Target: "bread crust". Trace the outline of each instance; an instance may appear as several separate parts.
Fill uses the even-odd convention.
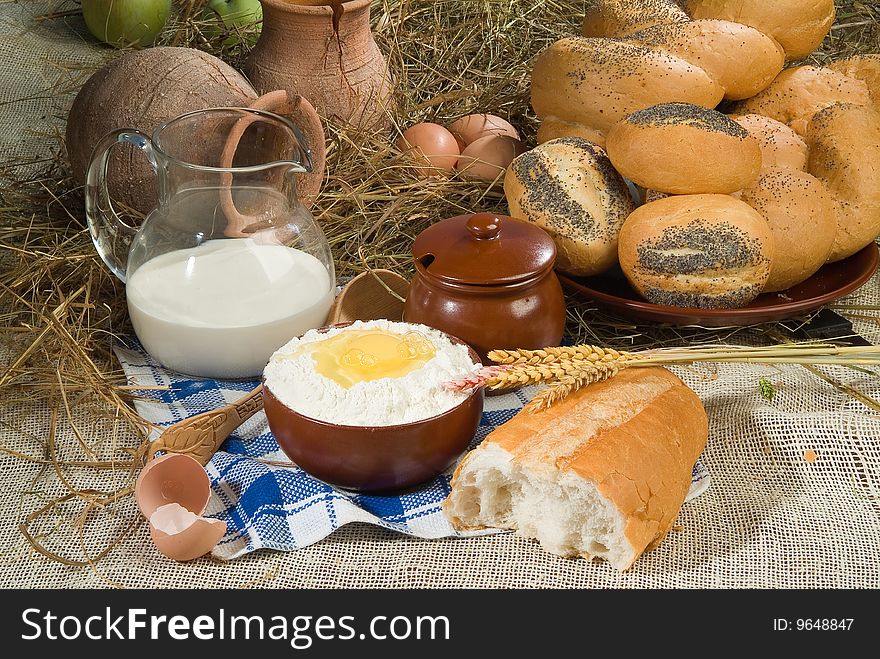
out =
[[[708,436],[708,419],[699,397],[676,376],[662,367],[628,368],[610,380],[585,387],[544,411],[536,414],[522,412],[487,436],[483,444],[462,460],[455,471],[451,485],[454,494],[461,474],[479,452],[491,447],[499,447],[524,469],[536,474],[544,474],[549,470],[562,474],[573,473],[595,485],[600,493],[612,502],[624,519],[624,536],[633,550],[629,562],[615,567],[626,570],[642,552],[660,542],[670,529],[689,490],[693,465],[705,447]],[[480,528],[466,519],[452,516],[450,520],[456,528]],[[451,496],[444,505],[448,514]]]
[[[644,46],[608,39],[569,37],[555,42],[537,57],[531,79],[531,94],[532,106],[540,119],[579,124],[604,134],[618,121],[632,112],[661,102],[682,101],[713,109],[724,96],[724,89],[701,69],[672,54],[652,50]]]
[[[756,183],[743,191],[741,199],[761,214],[769,224],[774,237],[775,253],[764,292],[773,292],[785,290],[802,282],[816,272],[827,260],[832,251],[837,231],[836,215],[831,194],[822,182],[805,172],[788,168],[771,168],[764,173]]]
[[[635,206],[626,183],[612,165],[605,152],[599,146],[580,138],[563,138],[544,143],[515,159],[505,174],[504,188],[511,215],[534,223],[550,233],[557,245],[557,266],[568,273],[585,276],[597,274],[613,266],[617,260],[617,241],[620,228]]]
[[[640,0],[636,2],[629,0],[595,0],[586,11],[581,30],[582,35],[588,37],[615,37],[624,36],[656,24],[689,21],[688,15],[675,0]]]
[[[820,111],[812,118],[807,131],[806,139],[809,149],[808,171],[826,185],[833,196],[837,227],[837,235],[828,261],[838,261],[857,252],[880,236],[880,114],[872,108],[845,104],[835,104]]]
[[[779,42],[786,54],[787,60],[792,61],[806,57],[816,50],[829,32],[835,20],[835,6],[833,0],[688,0],[687,9],[693,19],[719,19],[738,22],[755,28]]]
[[[549,141],[565,137],[573,137],[585,139],[604,149],[606,145],[605,135],[600,131],[578,123],[572,123],[559,120],[549,119],[542,121],[537,133],[537,141],[539,145]]]
[[[872,101],[867,84],[862,80],[850,77],[826,67],[800,66],[784,70],[765,90],[753,97],[734,105],[732,111],[736,114],[757,114],[769,117],[788,125],[800,135],[805,136],[807,125],[814,114],[824,108],[835,103],[849,103],[862,106],[870,106]]]
[[[756,211],[746,204],[728,195],[685,195],[665,198],[640,207],[625,222],[620,235],[618,249],[621,268],[633,287],[644,297],[655,304],[689,308],[734,308],[746,305],[761,292],[767,282],[774,253],[773,237],[767,221]]]
[[[754,182],[761,171],[761,154],[759,144],[744,128],[721,113],[690,104],[663,103],[629,115],[608,132],[606,143],[609,157],[620,173],[642,187],[672,194],[732,193]]]
[[[783,167],[804,171],[807,167],[808,149],[803,139],[788,126],[772,118],[756,114],[734,115],[730,117],[746,129],[758,142],[761,151],[762,165],[762,171],[767,171],[774,168]]]
[[[767,87],[784,68],[785,53],[776,41],[754,28],[730,21],[706,19],[681,23],[656,25],[626,37],[626,41],[671,53],[702,69],[725,90],[724,99],[737,100],[752,97]]]
[[[880,107],[880,54],[863,54],[828,64],[828,68],[845,76],[861,80],[866,84],[875,106]]]

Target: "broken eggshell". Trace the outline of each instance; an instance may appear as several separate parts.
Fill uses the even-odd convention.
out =
[[[223,520],[204,518],[193,513],[177,503],[170,503],[157,508],[149,519],[151,536],[157,548],[164,556],[177,561],[186,561],[201,557],[211,551],[225,534],[227,529],[226,524]]]
[[[135,496],[140,510],[150,523],[152,537],[159,551],[165,556],[180,561],[191,560],[211,551],[226,531],[226,522],[202,517],[211,496],[210,480],[201,464],[189,455],[169,453],[146,464],[138,478],[135,487]]]

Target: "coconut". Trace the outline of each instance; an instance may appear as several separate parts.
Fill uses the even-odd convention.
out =
[[[127,53],[94,74],[86,83],[76,97],[69,113],[66,135],[67,152],[75,180],[83,185],[93,149],[103,136],[118,128],[135,128],[149,134],[165,121],[186,112],[217,106],[247,106],[258,96],[241,74],[218,58],[194,49],[177,47],[156,47]],[[113,201],[145,214],[157,206],[157,188],[156,177],[144,155],[131,148],[116,148],[111,155],[108,177],[108,188]]]

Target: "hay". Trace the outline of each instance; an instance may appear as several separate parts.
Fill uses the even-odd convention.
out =
[[[35,549],[69,564],[91,564],[112,546],[107,528],[124,534],[138,518],[128,495],[141,460],[138,450],[149,429],[131,407],[133,394],[111,352],[113,336],[130,334],[123,289],[98,259],[83,223],[82,191],[72,186],[58,135],[57,145],[47,156],[45,172],[23,179],[19,162],[0,163],[0,322],[5,339],[0,344],[0,401],[0,425],[26,440],[29,452],[0,446],[0,452],[43,465],[54,477],[41,473],[33,484],[22,487],[22,530]],[[353,276],[368,267],[385,268],[410,275],[410,242],[421,230],[439,219],[476,210],[507,211],[501,191],[489,184],[454,178],[421,179],[392,147],[396,131],[420,120],[444,123],[469,112],[489,111],[510,119],[533,144],[537,123],[527,100],[532,57],[558,37],[577,33],[585,2],[569,0],[377,0],[373,6],[374,33],[397,82],[395,127],[390,134],[357,134],[329,124],[328,178],[314,210],[329,240],[340,276]],[[570,297],[568,330],[572,341],[624,348],[724,342],[766,342],[771,327],[719,330],[644,327],[598,312],[591,303]],[[240,66],[253,40],[243,33],[239,43],[227,44],[227,35],[211,35],[201,14],[206,0],[176,3],[177,12],[161,37],[160,44],[198,47]],[[880,51],[880,9],[865,2],[841,2],[838,24],[815,60],[822,63],[833,56]],[[78,486],[76,475],[96,469],[106,472],[106,487],[100,492]],[[28,436],[20,424],[24,416],[47,414],[46,436]],[[82,556],[56,556],[51,548],[63,546],[70,533],[78,535]],[[66,71],[54,92],[58,94],[86,78],[88,71]],[[61,446],[54,441],[63,427],[78,440]],[[88,428],[75,427],[77,418],[93,419]],[[63,19],[63,11],[42,20]],[[108,58],[119,53],[108,48]]]

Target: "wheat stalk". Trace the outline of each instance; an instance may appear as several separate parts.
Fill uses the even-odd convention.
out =
[[[692,348],[670,348],[631,352],[622,351],[590,345],[566,347],[552,347],[536,350],[494,350],[487,355],[497,365],[484,367],[464,378],[447,383],[446,388],[457,391],[468,391],[481,386],[491,390],[511,389],[534,384],[548,384],[547,388],[540,392],[526,408],[534,412],[546,409],[584,386],[611,378],[624,368],[666,365],[681,365],[699,362],[778,364],[787,363],[813,366],[818,364],[851,366],[862,365],[880,365],[880,346],[843,346],[827,343],[787,343],[765,347],[709,345]]]

